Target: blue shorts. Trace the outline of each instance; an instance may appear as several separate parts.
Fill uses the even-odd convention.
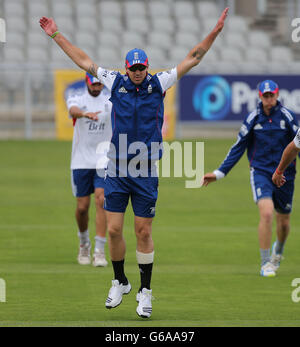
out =
[[[275,210],[279,213],[283,214],[287,214],[291,213],[292,209],[293,196],[294,190],[294,180],[289,180],[280,188],[273,184],[271,176],[261,171],[251,168],[250,176],[250,180],[253,194],[254,201],[257,203],[260,199],[265,198],[269,198],[273,200]]]
[[[147,218],[151,218],[155,216],[155,209],[158,193],[158,177],[139,177],[135,178],[127,177],[111,177],[107,176],[105,180],[105,194],[104,209],[111,212],[125,213],[130,197],[132,206],[135,216]]]
[[[96,169],[76,169],[71,171],[71,179],[73,195],[76,197],[82,197],[91,195],[95,190],[97,188],[103,188],[104,190],[105,185],[104,178],[98,176]]]

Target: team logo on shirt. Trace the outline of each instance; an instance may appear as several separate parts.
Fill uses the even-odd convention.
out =
[[[280,123],[280,128],[282,129],[286,129],[286,124],[284,120],[281,120]]]
[[[254,130],[259,130],[263,129],[262,125],[258,123],[258,124],[255,125]]]
[[[152,88],[151,83],[148,87],[148,94],[152,93]]]
[[[94,121],[90,120],[88,120],[87,119],[86,124],[88,124],[89,128],[88,129],[89,132],[100,131],[104,131],[105,127],[105,123],[103,122],[98,123]]]
[[[124,86],[123,86],[118,90],[119,92],[120,93],[128,93]]]

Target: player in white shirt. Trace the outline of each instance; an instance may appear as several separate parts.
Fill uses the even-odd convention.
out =
[[[67,96],[66,102],[70,115],[73,119],[74,128],[71,163],[71,177],[73,194],[77,200],[77,205],[75,215],[79,231],[78,232],[80,243],[78,258],[79,264],[86,265],[91,263],[91,259],[90,255],[91,245],[88,228],[90,199],[90,195],[95,193],[96,218],[96,227],[95,248],[93,258],[93,266],[107,266],[104,249],[106,241],[106,219],[103,207],[104,201],[104,167],[101,172],[97,166],[97,162],[106,163],[106,153],[97,154],[97,149],[100,143],[109,143],[112,135],[111,124],[111,103],[109,100],[111,93],[98,79],[87,73],[86,76],[86,87],[75,91]]]

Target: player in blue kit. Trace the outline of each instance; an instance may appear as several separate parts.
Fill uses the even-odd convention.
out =
[[[258,230],[261,259],[261,265],[260,274],[265,277],[274,277],[279,266],[282,258],[283,249],[290,230],[290,215],[292,208],[295,174],[295,163],[291,164],[286,171],[287,184],[281,188],[276,187],[272,181],[272,176],[280,160],[283,151],[288,144],[294,137],[297,132],[298,126],[297,118],[278,101],[279,91],[278,85],[273,81],[267,80],[260,83],[259,88],[259,96],[261,101],[256,108],[244,121],[238,136],[237,142],[233,145],[219,169],[205,175],[203,181],[203,185],[206,186],[210,183],[222,178],[229,172],[242,156],[246,149],[250,166],[250,179],[254,200],[259,208],[260,218]],[[277,240],[273,246],[272,255],[270,255],[270,251],[272,234],[272,227],[274,208],[276,212],[277,228]]]
[[[184,60],[171,70],[152,75],[148,73],[149,62],[146,53],[140,49],[133,49],[127,53],[125,63],[126,75],[122,75],[118,72],[106,70],[97,65],[81,50],[70,43],[57,29],[55,22],[51,19],[44,17],[40,19],[40,25],[45,31],[79,67],[95,76],[111,91],[112,113],[112,136],[110,149],[108,153],[109,160],[105,185],[105,205],[109,237],[110,253],[114,271],[114,279],[105,304],[107,308],[117,307],[122,301],[123,294],[129,294],[131,286],[124,272],[124,264],[126,248],[123,231],[124,214],[130,197],[135,216],[134,224],[137,243],[136,256],[140,271],[141,283],[137,296],[138,305],[136,311],[140,317],[149,318],[152,312],[152,291],[150,287],[154,257],[154,247],[152,237],[152,221],[155,214],[155,207],[157,198],[158,180],[153,163],[161,158],[162,129],[164,109],[163,102],[165,92],[193,67],[198,65],[222,29],[228,12],[228,7],[223,12],[212,32],[189,52]]]

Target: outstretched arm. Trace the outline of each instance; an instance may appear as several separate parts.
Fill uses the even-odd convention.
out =
[[[218,21],[215,27],[212,31],[202,42],[197,45],[190,51],[186,57],[177,67],[177,74],[178,80],[190,70],[190,69],[199,64],[203,57],[210,48],[218,35],[222,31],[228,12],[229,8],[226,8],[223,12]]]
[[[61,48],[72,60],[72,61],[82,69],[88,72],[93,76],[97,77],[97,73],[98,67],[91,59],[87,54],[77,47],[73,45],[59,32],[53,39]],[[58,30],[57,26],[55,22],[52,18],[42,17],[40,20],[40,25],[47,35],[51,36],[57,32]]]
[[[300,149],[300,148],[296,147],[296,146],[293,140],[285,149],[282,155],[281,160],[277,168],[272,177],[272,181],[276,186],[281,187],[286,181],[285,177],[284,176],[284,172],[293,160],[295,160],[298,153],[299,153]]]

